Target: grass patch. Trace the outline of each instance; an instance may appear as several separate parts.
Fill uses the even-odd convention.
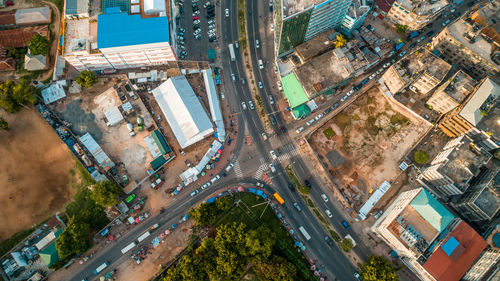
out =
[[[285,167],[285,170],[293,184],[302,194],[306,194],[305,195],[310,193],[310,190],[305,186],[301,183],[297,176],[295,171],[294,170],[291,166],[292,165],[289,165]]]
[[[390,121],[392,125],[394,125],[398,124],[401,126],[405,126],[409,124],[409,120],[406,117],[399,113],[395,113],[390,117]]]
[[[263,204],[263,199],[251,193],[237,193],[232,197],[233,201],[230,208],[216,219],[215,226],[236,222],[242,222],[250,229],[255,229],[261,226],[265,226],[275,233],[277,242],[275,246],[278,254],[284,257],[290,262],[296,266],[297,270],[297,280],[317,280],[309,269],[310,265],[304,256],[294,244],[294,241],[270,208],[267,204]],[[233,203],[239,201],[238,205]]]
[[[330,127],[326,129],[323,132],[323,133],[327,139],[328,138],[330,141],[335,135],[335,134],[334,130]]]
[[[342,112],[341,112],[334,117],[334,121],[340,128],[343,132],[351,123],[351,117],[348,115]]]
[[[370,135],[375,136],[377,135],[380,129],[379,127],[375,125],[376,121],[377,121],[377,117],[371,116],[369,116],[366,123],[366,129]]]

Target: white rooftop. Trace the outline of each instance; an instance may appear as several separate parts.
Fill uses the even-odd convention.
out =
[[[152,92],[169,124],[181,148],[187,147],[201,140],[214,132],[213,126],[208,116],[196,95],[189,84],[185,76],[176,76],[169,79],[153,90]]]
[[[470,123],[475,126],[480,122],[483,117],[481,113],[481,106],[486,102],[492,102],[500,96],[500,86],[495,83],[490,79],[486,78],[473,95],[461,110],[460,115]]]

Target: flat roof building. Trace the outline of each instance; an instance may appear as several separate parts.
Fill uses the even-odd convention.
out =
[[[444,114],[457,107],[464,101],[469,94],[473,92],[476,82],[468,74],[460,70],[456,73],[449,79],[435,90],[433,94],[426,103],[432,107],[432,109],[442,114]]]
[[[445,0],[395,0],[387,14],[386,19],[395,24],[406,26],[408,31],[420,30],[434,19],[448,6],[449,2]]]
[[[400,194],[379,219],[375,223],[372,228],[398,255],[403,263],[423,281],[459,281],[469,268],[481,254],[488,244],[465,222],[456,217],[432,196],[429,192],[422,188],[417,188]]]
[[[66,3],[65,17],[68,18],[72,18],[89,17],[89,8],[90,3],[89,0],[67,0]]]
[[[205,110],[201,104],[198,98],[189,84],[185,76],[176,76],[170,78],[152,91],[153,95],[157,101],[173,132],[181,148],[185,148],[200,141],[214,132],[213,126]]]

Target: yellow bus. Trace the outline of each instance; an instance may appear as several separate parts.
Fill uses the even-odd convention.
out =
[[[275,194],[273,195],[276,200],[281,204],[285,203],[284,202],[284,201],[281,196],[277,193],[273,193]]]

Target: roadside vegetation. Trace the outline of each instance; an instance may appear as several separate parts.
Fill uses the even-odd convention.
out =
[[[377,281],[381,280],[388,281],[398,281],[399,278],[396,272],[397,270],[387,259],[381,256],[371,256],[367,262],[361,265],[361,274],[362,280],[367,281]]]
[[[294,187],[298,189],[303,195],[306,195],[310,193],[309,189],[304,185],[301,183],[297,176],[295,171],[291,165],[287,165],[285,168],[285,170],[287,174],[291,180]]]
[[[16,113],[23,107],[34,104],[37,98],[38,90],[34,86],[30,85],[28,81],[22,80],[17,83],[11,80],[5,81],[7,82],[0,83],[0,107],[6,111],[10,113]]]
[[[247,193],[238,193],[231,197],[220,198],[213,204],[204,203],[189,212],[190,217],[196,222],[194,229],[196,235],[200,235],[202,229],[209,230],[208,235],[195,245],[199,239],[191,239],[191,250],[181,258],[177,264],[167,269],[161,280],[165,281],[180,280],[318,280],[309,269],[309,264],[303,255],[294,244],[293,240],[267,204],[260,198],[253,194]]]
[[[81,71],[79,75],[76,79],[76,82],[81,86],[85,88],[89,88],[93,86],[96,82],[97,84],[98,79],[95,73],[91,72],[93,71],[83,70],[85,71]]]

